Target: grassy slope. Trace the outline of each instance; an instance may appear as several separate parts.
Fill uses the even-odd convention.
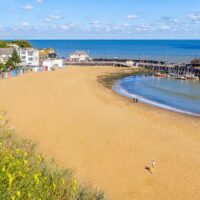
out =
[[[8,48],[7,44],[10,43],[17,44],[18,46],[23,48],[24,47],[28,48],[31,47],[32,47],[30,43],[27,41],[23,40],[9,41],[2,41],[4,40],[0,41],[0,48]]]
[[[37,152],[36,147],[29,141],[18,138],[15,134],[14,130],[10,129],[5,118],[4,114],[0,112],[0,157],[1,155],[0,164],[0,199],[9,200],[27,199],[36,200],[76,200],[101,200],[105,199],[104,193],[100,191],[87,187],[84,187],[80,185],[71,170],[67,170],[59,169],[52,163],[46,162],[41,154]]]

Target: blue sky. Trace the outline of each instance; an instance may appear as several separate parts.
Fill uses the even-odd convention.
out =
[[[100,1],[90,0],[9,0],[0,0],[0,6],[1,10],[0,15],[0,38],[3,39],[200,39],[200,0],[113,0],[102,0]]]

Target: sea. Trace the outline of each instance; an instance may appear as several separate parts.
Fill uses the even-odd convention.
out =
[[[77,50],[82,50],[88,52],[92,58],[116,58],[139,59],[147,59],[160,60],[167,61],[171,63],[182,63],[189,62],[195,58],[200,58],[200,40],[29,40],[33,47],[40,48],[54,48],[56,51],[59,57],[69,57],[70,54]]]
[[[141,102],[155,106],[173,111],[191,115],[200,117],[200,80],[179,80],[175,78],[161,78],[153,76],[130,76],[132,77],[127,77],[121,80],[115,85],[114,90],[121,95],[131,98],[138,98],[139,102]]]

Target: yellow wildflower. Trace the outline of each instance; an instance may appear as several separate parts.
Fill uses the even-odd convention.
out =
[[[64,183],[65,183],[63,179],[61,179],[61,184],[64,185]]]
[[[42,158],[39,154],[38,157],[38,165],[42,160]]]
[[[37,185],[38,183],[39,185],[39,174],[34,174],[34,179]]]
[[[21,192],[19,191],[16,192],[16,193],[19,198],[21,196]]]
[[[53,184],[53,190],[57,189],[56,188],[56,184],[54,182]]]
[[[73,183],[72,188],[74,192],[76,192],[78,188],[77,181],[78,180],[74,180]]]
[[[6,169],[4,165],[2,168],[2,172],[5,172]]]
[[[31,196],[31,193],[28,193],[28,198],[31,198],[32,194]]]
[[[18,147],[16,150],[17,155],[18,154],[20,153],[20,149]]]
[[[8,180],[9,184],[9,187],[11,187],[13,180],[14,179],[10,173],[7,173]]]
[[[28,161],[26,160],[24,160],[24,164],[27,165]]]

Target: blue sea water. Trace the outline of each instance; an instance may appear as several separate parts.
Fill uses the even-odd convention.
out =
[[[172,78],[160,78],[152,76],[134,76],[125,78],[120,81],[115,85],[114,90],[118,93],[124,96],[131,98],[138,98],[142,102],[163,108],[168,109],[175,111],[193,115],[200,116],[200,81],[194,80],[180,80]]]
[[[77,50],[82,50],[86,51],[94,58],[101,58],[99,57],[108,58],[113,58],[117,57],[117,58],[140,59],[146,59],[165,60],[171,62],[178,62],[176,63],[188,62],[194,58],[200,57],[200,40],[29,40],[33,47],[40,48],[48,48],[50,47],[55,49],[60,57],[67,57],[73,52]]]

